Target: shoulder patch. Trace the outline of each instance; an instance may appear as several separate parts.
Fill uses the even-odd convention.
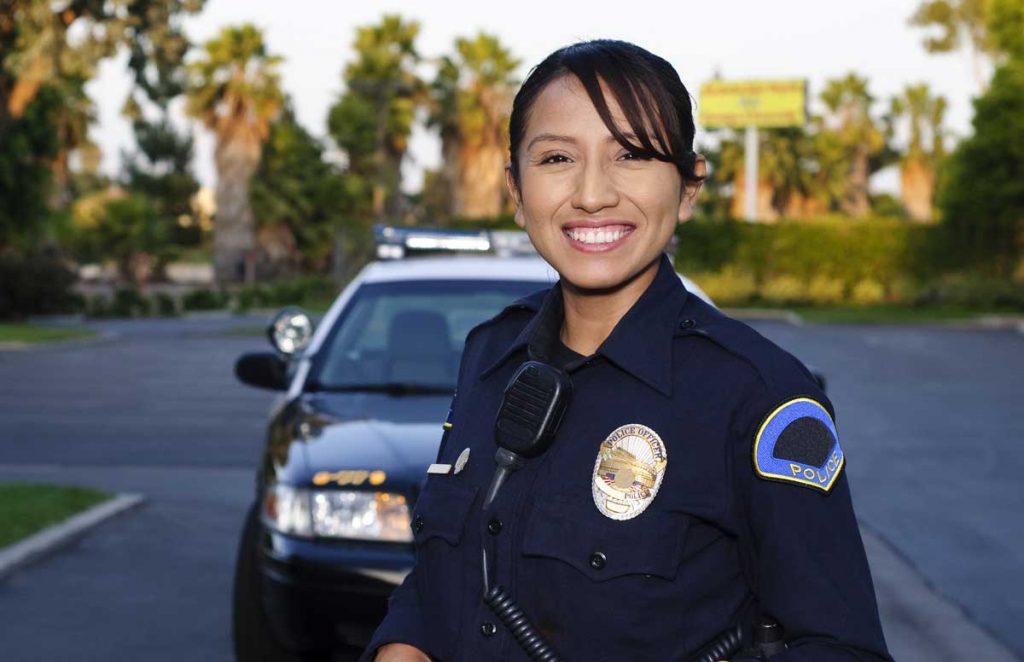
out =
[[[837,431],[829,413],[822,405],[813,399],[801,397],[790,400],[782,404],[769,414],[759,428],[755,437],[753,452],[754,467],[758,476],[765,479],[789,482],[817,489],[828,494],[846,462],[839,443]]]

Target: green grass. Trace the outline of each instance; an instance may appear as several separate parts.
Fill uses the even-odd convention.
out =
[[[800,306],[782,307],[778,309],[792,311],[808,322],[828,324],[909,324],[969,320],[988,315],[1021,315],[1012,311],[983,311],[952,306],[915,307],[894,305],[877,305],[873,306]],[[732,308],[736,313],[742,315],[742,308]]]
[[[4,547],[48,526],[57,523],[110,498],[109,494],[88,488],[26,483],[0,483],[0,547]]]
[[[6,342],[25,343],[30,344],[35,343],[59,341],[72,339],[94,337],[96,333],[90,330],[81,328],[49,327],[20,323],[0,323],[0,343]]]

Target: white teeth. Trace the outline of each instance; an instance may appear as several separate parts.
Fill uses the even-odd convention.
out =
[[[575,241],[588,244],[598,244],[613,243],[623,237],[629,231],[620,229],[613,230],[573,228],[567,231],[568,236]]]

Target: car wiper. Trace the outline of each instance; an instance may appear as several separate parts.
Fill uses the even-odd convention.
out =
[[[454,385],[437,385],[417,383],[392,382],[386,383],[344,384],[322,384],[315,381],[307,385],[306,391],[335,393],[350,392],[360,392],[383,393],[400,396],[409,395],[436,394],[451,394],[454,390]]]

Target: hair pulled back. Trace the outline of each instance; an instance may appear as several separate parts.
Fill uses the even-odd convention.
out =
[[[684,181],[695,182],[704,180],[695,171],[696,154],[693,149],[695,130],[690,95],[673,66],[664,59],[632,43],[616,40],[600,39],[575,43],[553,52],[532,70],[514,98],[509,124],[511,173],[518,188],[521,181],[517,157],[531,109],[538,96],[549,83],[566,75],[573,75],[581,82],[599,115],[614,138],[624,147],[646,157],[673,163]],[[602,89],[603,82],[619,105],[638,144],[630,141],[614,122]]]

